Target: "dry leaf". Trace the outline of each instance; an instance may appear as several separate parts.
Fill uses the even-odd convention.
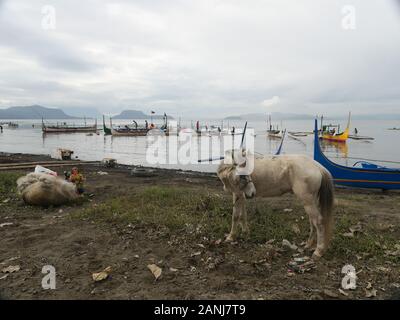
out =
[[[8,276],[8,274],[5,275],[1,277],[0,276],[0,280],[3,280],[7,278]]]
[[[107,279],[112,270],[113,269],[109,266],[102,271],[97,273],[94,273],[93,272],[92,277],[95,282],[101,281]]]
[[[197,251],[199,252],[195,252],[191,254],[191,257],[197,256],[201,255],[201,251]]]
[[[172,272],[178,272],[178,269],[170,267],[169,270]]]
[[[294,244],[291,244],[287,239],[283,239],[282,241],[282,245],[289,248],[293,250],[297,250],[298,247]]]
[[[337,298],[339,297],[338,294],[337,294],[334,292],[328,289],[326,289],[322,292],[327,296],[333,298]]]
[[[354,237],[354,233],[350,232],[345,233],[341,234],[345,237],[349,237],[350,238]]]
[[[341,289],[339,289],[339,291],[342,295],[346,296],[350,295],[348,293]]]
[[[156,281],[159,277],[160,277],[162,273],[162,269],[156,265],[154,264],[151,264],[147,265],[147,266],[154,276]]]
[[[5,273],[12,273],[16,272],[20,270],[20,266],[18,265],[14,265],[16,266],[9,265],[11,266],[2,269],[2,272]]]
[[[366,288],[365,292],[365,296],[368,298],[375,297],[377,296],[377,290],[375,289],[367,290]]]
[[[293,232],[297,234],[300,234],[300,229],[298,225],[297,224],[293,224],[292,227]]]

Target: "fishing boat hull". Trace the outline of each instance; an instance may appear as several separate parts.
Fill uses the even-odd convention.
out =
[[[97,126],[83,127],[68,127],[50,126],[43,126],[42,128],[42,132],[47,134],[48,133],[96,133],[97,131]]]
[[[122,130],[115,129],[111,129],[111,132],[112,136],[146,136],[148,132],[151,129],[120,129]]]
[[[335,184],[349,187],[360,188],[370,188],[387,190],[400,189],[400,170],[394,169],[389,170],[385,169],[370,169],[349,167],[337,164],[328,159],[322,152],[319,142],[317,120],[315,120],[314,143],[314,160],[318,162],[330,172],[333,178]]]
[[[320,138],[323,140],[335,142],[345,143],[349,137],[347,129],[346,131],[340,134],[334,135],[327,134],[323,134]]]
[[[350,140],[351,139],[358,140],[374,140],[374,138],[372,137],[365,136],[353,135],[349,135]]]

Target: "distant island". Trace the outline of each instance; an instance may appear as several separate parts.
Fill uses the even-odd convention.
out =
[[[152,118],[153,120],[162,119],[163,119],[163,115],[157,115],[155,114],[151,115],[147,115],[141,111],[135,110],[124,110],[119,114],[115,116],[112,117],[112,119],[148,119]],[[168,115],[168,119],[174,119],[172,116]]]
[[[0,109],[0,119],[40,119],[53,120],[58,119],[63,120],[85,118],[101,118],[101,114],[95,108],[73,107],[65,107],[66,112],[59,108],[51,108],[38,105],[32,105],[30,106],[15,106],[4,109]],[[141,111],[135,110],[124,110],[119,114],[111,118],[116,119],[155,119],[153,120],[163,119],[163,115],[147,115]],[[174,119],[173,117],[168,115],[168,119]]]
[[[18,106],[10,107],[6,109],[0,109],[0,119],[43,119],[41,118],[48,119],[74,119],[78,118],[66,114],[63,110],[56,108],[49,108],[38,105],[34,105],[30,106]]]
[[[284,113],[275,112],[271,114],[271,117],[273,121],[282,120],[305,120],[314,119],[314,116],[305,114],[302,114]],[[250,114],[245,114],[234,116],[229,116],[224,118],[224,120],[236,120],[261,121],[265,121],[269,118],[269,114],[263,113],[248,113]]]

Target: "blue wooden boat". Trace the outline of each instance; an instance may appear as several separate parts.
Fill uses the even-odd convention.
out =
[[[323,153],[319,144],[317,119],[315,120],[314,141],[314,160],[318,162],[326,168],[332,175],[335,184],[351,187],[360,188],[371,188],[387,190],[396,189],[400,189],[400,169],[389,169],[385,167],[375,166],[364,166],[361,168],[349,167],[337,164],[328,159]]]

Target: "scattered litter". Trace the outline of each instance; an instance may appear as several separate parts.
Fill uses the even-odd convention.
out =
[[[92,276],[93,280],[96,282],[104,280],[108,278],[112,270],[111,266],[109,266],[102,271],[97,273],[93,273]]]
[[[295,244],[291,244],[288,240],[284,239],[282,241],[282,245],[285,247],[287,247],[291,249],[292,250],[297,250],[298,248]]]
[[[13,225],[13,223],[8,222],[6,223],[2,223],[0,224],[0,228],[7,226]]]
[[[108,172],[100,171],[98,171],[97,174],[100,175],[108,175]]]
[[[288,265],[291,272],[302,273],[309,272],[314,269],[316,268],[316,266],[315,262],[308,257],[303,257],[301,258],[294,258],[294,260],[290,261]]]
[[[39,165],[38,164],[35,168],[34,173],[43,173],[49,174],[51,175],[56,176],[58,175],[57,172],[55,172],[49,169]]]
[[[20,266],[18,265],[16,265],[14,266],[11,265],[7,267],[2,269],[2,272],[5,273],[11,273],[18,272],[20,270]]]
[[[135,256],[133,257],[138,259],[139,257],[139,255],[135,254],[137,255],[133,255]]]
[[[204,248],[206,247],[202,244],[198,244],[196,245],[202,248]]]
[[[310,260],[310,257],[306,256],[302,257],[298,257],[294,258],[294,261],[297,263],[305,262]]]
[[[361,223],[357,223],[359,224],[352,226],[349,228],[349,232],[343,233],[342,235],[346,237],[350,237],[350,238],[354,237],[356,233],[362,233],[362,227]]]
[[[160,277],[162,273],[162,269],[155,264],[150,264],[146,266],[148,267],[148,268],[152,273],[155,278],[155,280],[156,280]]]
[[[293,209],[287,208],[282,211],[288,213],[289,213],[293,211]]]
[[[196,271],[196,267],[194,266],[190,266],[190,270],[191,272],[195,272]]]
[[[8,203],[10,200],[10,198],[8,198],[4,200],[3,199],[2,203]]]
[[[170,267],[169,270],[172,272],[178,272],[179,270],[175,268]]]

